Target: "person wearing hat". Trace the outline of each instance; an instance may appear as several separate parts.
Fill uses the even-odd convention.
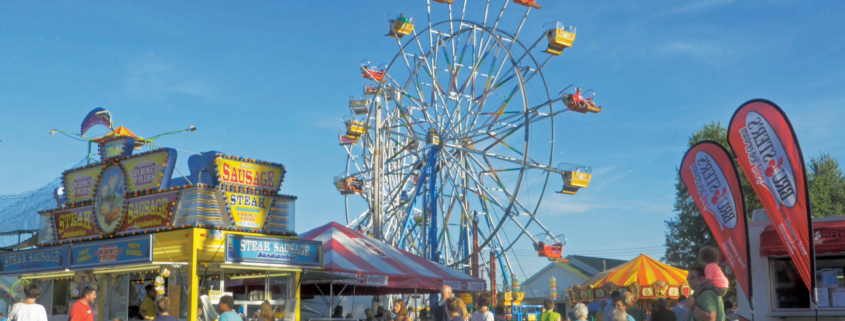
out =
[[[143,316],[144,320],[153,320],[158,314],[156,310],[155,300],[156,296],[154,285],[150,284],[145,286],[146,296],[143,301],[140,307],[139,312]]]

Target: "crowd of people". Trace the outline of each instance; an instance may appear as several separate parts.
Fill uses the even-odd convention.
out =
[[[693,295],[688,298],[682,295],[675,306],[670,309],[667,299],[658,299],[650,314],[638,308],[633,294],[629,292],[613,291],[609,300],[601,301],[599,311],[591,317],[593,321],[726,321],[726,306],[729,311],[732,305],[721,298],[727,293],[729,282],[717,264],[719,260],[719,251],[711,247],[704,247],[699,252],[699,260],[705,265],[689,270],[687,281],[694,290]],[[451,286],[445,285],[441,288],[440,300],[428,310],[421,310],[414,321],[505,321],[505,311],[503,306],[497,305],[494,313],[490,310],[491,294],[483,293],[477,296],[475,304],[476,310],[472,314],[467,310],[467,306],[461,298],[453,297]],[[47,321],[47,313],[43,306],[36,303],[41,294],[41,286],[36,283],[30,283],[23,288],[27,300],[15,304],[8,316],[8,320],[17,321]],[[157,297],[152,285],[146,287],[147,295],[140,306],[140,314],[145,320],[160,321],[178,321],[169,314],[170,300],[165,296]],[[94,321],[94,314],[91,308],[97,298],[97,293],[92,287],[86,287],[81,292],[80,298],[72,307],[69,314],[69,321]],[[413,321],[403,300],[396,300],[390,312],[379,306],[375,313],[370,309],[366,309],[364,321]],[[220,313],[219,321],[243,321],[243,317],[234,311],[235,305],[233,296],[222,296],[217,307]],[[538,321],[564,321],[560,314],[555,311],[554,300],[546,299],[543,305],[543,311]],[[272,307],[266,300],[254,317],[261,321],[275,321],[275,316]],[[586,305],[580,303],[575,305],[574,320],[590,320],[591,315]],[[335,318],[354,319],[352,314],[343,315],[343,306],[337,306],[330,317]]]

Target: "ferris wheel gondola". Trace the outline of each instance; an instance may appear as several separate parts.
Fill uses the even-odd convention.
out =
[[[399,248],[477,275],[479,270],[497,264],[506,271],[503,275],[507,281],[513,273],[508,252],[524,237],[534,244],[544,244],[543,251],[550,260],[561,260],[563,244],[541,221],[540,207],[550,180],[563,180],[564,188],[586,188],[591,176],[585,180],[578,169],[554,167],[555,116],[570,110],[564,106],[564,96],[552,97],[542,71],[548,62],[574,43],[574,28],[553,27],[538,35],[530,46],[518,39],[521,27],[511,34],[498,26],[510,1],[505,2],[495,19],[478,23],[464,19],[468,5],[463,6],[459,19],[452,18],[451,7],[428,4],[429,20],[422,31],[413,28],[413,19],[399,16],[412,26],[397,24],[400,19],[390,20],[390,36],[397,44],[397,53],[390,62],[376,68],[364,61],[360,67],[364,77],[376,83],[365,87],[364,99],[350,98],[351,113],[362,118],[346,125],[346,135],[352,143],[342,144],[347,153],[347,170],[334,180],[342,195],[359,195],[368,207],[365,212],[349,220],[349,227],[365,231]],[[450,18],[439,22],[431,20],[431,10],[448,7]],[[540,7],[533,0],[512,0],[533,10]],[[537,47],[544,39],[550,43],[544,54]],[[449,6],[452,0],[432,0]],[[534,235],[547,235],[547,240],[539,241]]]

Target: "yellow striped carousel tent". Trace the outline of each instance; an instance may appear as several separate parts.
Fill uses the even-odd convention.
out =
[[[570,299],[573,303],[582,302],[593,302],[609,298],[611,291],[626,290],[634,294],[638,300],[655,300],[661,298],[676,299],[681,295],[688,295],[690,290],[686,280],[688,272],[668,265],[653,259],[641,253],[638,257],[626,263],[604,272],[597,274],[582,284],[576,284],[567,289]]]

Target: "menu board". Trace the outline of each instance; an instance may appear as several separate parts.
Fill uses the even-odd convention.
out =
[[[266,220],[267,214],[273,202],[273,197],[265,195],[257,195],[255,194],[224,192],[225,201],[229,214],[232,215],[233,222],[237,227],[250,228],[262,228]]]
[[[104,165],[99,165],[80,169],[76,169],[65,172],[63,178],[66,196],[69,203],[74,203],[92,199],[94,187],[96,183],[97,178],[104,167]]]
[[[131,198],[128,201],[126,213],[126,217],[119,231],[126,232],[138,231],[163,227],[168,225],[170,221],[170,216],[174,206],[178,198],[179,191],[169,192]]]
[[[65,240],[82,238],[100,235],[100,232],[95,217],[93,206],[80,207],[56,211],[52,213],[53,221],[55,228],[57,240]]]
[[[176,159],[176,151],[171,149],[160,149],[149,153],[143,154],[127,159],[121,161],[121,165],[125,168],[128,180],[129,192],[148,189],[152,189],[159,190],[168,188],[171,176],[173,172]]]
[[[215,161],[218,183],[239,186],[269,190],[277,190],[280,186],[284,170],[281,166],[277,166],[224,158],[216,158]]]

